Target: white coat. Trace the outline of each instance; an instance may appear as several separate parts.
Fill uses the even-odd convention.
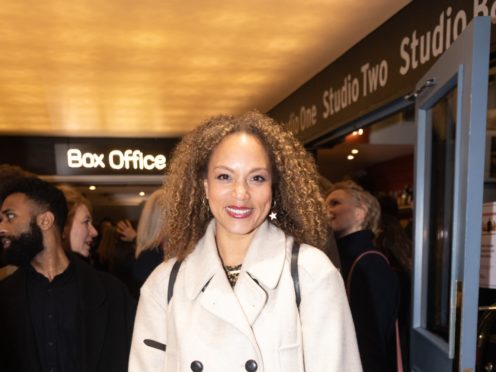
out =
[[[269,222],[264,222],[257,230],[248,250],[234,289],[230,286],[215,245],[215,224],[212,220],[206,233],[180,267],[171,301],[167,305],[167,290],[170,273],[174,260],[161,264],[150,276],[142,287],[135,323],[129,365],[129,372],[184,372],[188,371],[225,372],[241,371],[274,372],[362,372],[354,328],[341,275],[321,251],[308,245],[301,245],[298,263],[299,278],[301,290],[301,303],[299,311],[296,305],[294,286],[290,271],[291,250],[293,239]],[[146,339],[166,345],[166,351],[144,344]]]

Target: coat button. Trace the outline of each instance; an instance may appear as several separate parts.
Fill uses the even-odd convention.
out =
[[[258,366],[255,360],[249,360],[245,363],[245,367],[246,371],[251,372],[255,372],[257,370]]]
[[[191,370],[194,372],[199,372],[203,371],[203,364],[199,361],[193,361],[190,366]]]

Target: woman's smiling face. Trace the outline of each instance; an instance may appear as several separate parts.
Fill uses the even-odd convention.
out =
[[[72,224],[70,232],[70,247],[72,251],[76,252],[85,257],[89,256],[91,246],[93,239],[99,234],[92,223],[92,217],[86,205],[82,204],[77,207]]]
[[[213,151],[209,160],[207,177],[204,181],[205,190],[211,211],[216,221],[216,235],[222,234],[226,237],[236,235],[251,235],[265,220],[270,210],[272,201],[272,175],[269,157],[261,142],[253,135],[245,133],[237,133],[226,136]]]

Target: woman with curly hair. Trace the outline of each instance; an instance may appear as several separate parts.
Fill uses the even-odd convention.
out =
[[[293,136],[266,116],[255,111],[237,117],[223,116],[214,117],[184,137],[176,149],[166,175],[163,204],[167,214],[164,232],[168,238],[166,255],[168,259],[155,270],[143,285],[135,324],[129,370],[142,372],[157,371],[255,371],[282,372],[361,371],[361,367],[354,329],[341,276],[323,252],[315,247],[324,247],[328,235],[325,209],[318,185],[316,167],[311,157]]]
[[[333,185],[326,199],[326,203],[330,216],[330,224],[336,236],[338,249],[341,261],[341,272],[345,281],[347,292],[355,326],[360,353],[364,372],[385,372],[402,371],[401,353],[397,353],[399,345],[396,332],[399,301],[399,283],[396,275],[391,268],[387,258],[374,248],[374,237],[378,232],[378,227],[380,216],[380,206],[376,198],[352,181],[348,180]]]

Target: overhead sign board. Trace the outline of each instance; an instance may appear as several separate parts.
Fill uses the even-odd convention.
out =
[[[157,151],[143,151],[138,148],[114,148],[110,147],[98,148],[93,145],[77,144],[56,144],[55,147],[57,174],[61,175],[78,174],[82,171],[86,172],[89,171],[93,174],[97,173],[106,174],[129,172],[139,173],[162,172],[166,167],[167,163],[167,159],[164,153]]]
[[[2,150],[0,154],[0,163],[7,163],[20,166],[25,169],[40,175],[78,176],[91,175],[161,175],[165,172],[172,149],[178,142],[180,138],[69,138],[47,137],[23,137],[13,136],[0,138],[0,146]]]
[[[269,115],[288,126],[302,141],[307,144],[387,104],[399,99],[413,90],[417,82],[435,61],[456,39],[474,16],[496,16],[496,0],[468,0],[446,1],[414,0],[375,31],[370,34],[279,104],[270,111]]]

